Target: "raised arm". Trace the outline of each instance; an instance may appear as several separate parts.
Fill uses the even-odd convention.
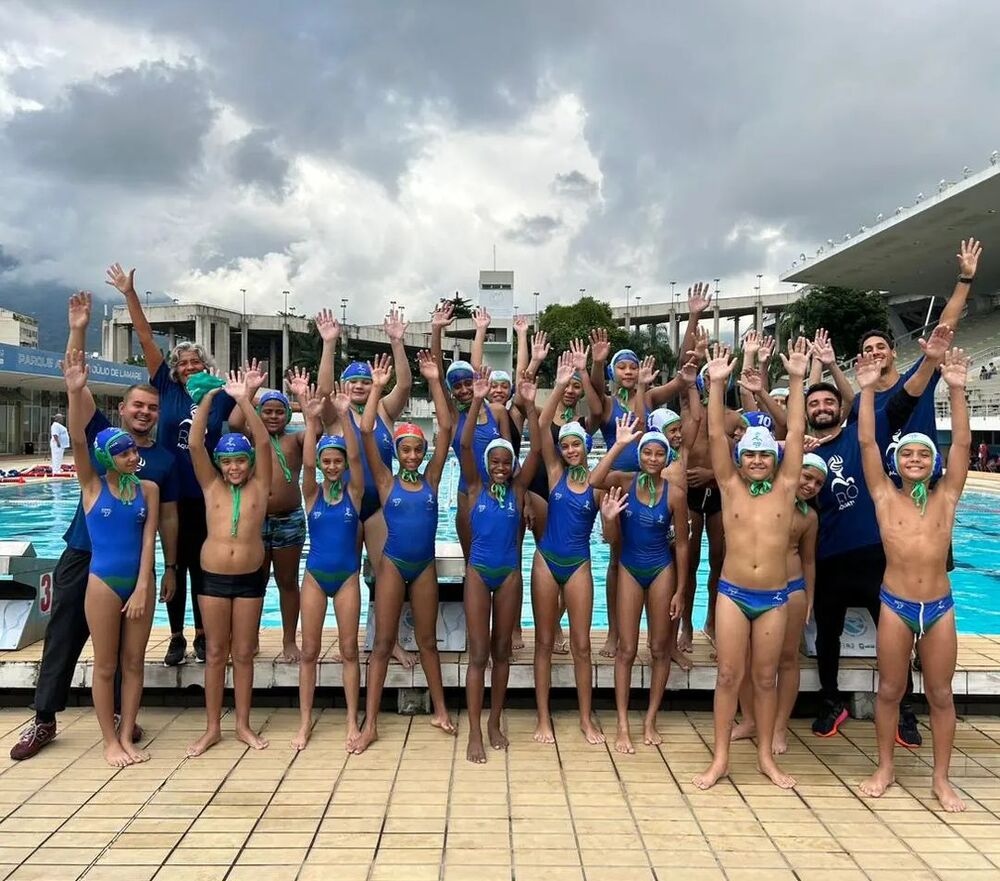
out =
[[[242,369],[243,378],[246,386],[248,398],[253,405],[256,400],[256,395],[264,384],[265,376],[256,358],[245,364]],[[230,431],[242,432],[248,427],[245,415],[239,407],[234,407],[227,418]],[[289,372],[289,384],[304,376],[308,383],[308,373],[302,368],[292,368]]]
[[[361,418],[360,427],[365,456],[381,496],[384,497],[392,487],[392,471],[383,462],[374,434],[375,423],[382,392],[392,375],[392,360],[390,356],[384,354],[376,356],[370,364],[372,371],[372,383],[368,400]],[[343,429],[345,434],[353,429],[349,423],[344,423]]]
[[[591,383],[601,403],[601,408],[595,414],[602,422],[606,419],[605,410],[610,414],[610,403],[607,392],[606,369],[607,363],[610,356],[610,344],[607,331],[604,327],[590,330],[590,343],[592,358],[591,377]]]
[[[316,478],[317,460],[316,448],[324,399],[317,393],[316,387],[305,386],[293,389],[302,410],[305,423],[303,446],[302,471],[302,492],[307,512],[318,496],[319,486]]]
[[[837,363],[835,351],[827,331],[823,328],[818,328],[810,348],[810,353],[813,358],[813,368],[810,373],[810,384],[815,380],[811,379],[816,374],[815,363],[819,362],[819,378],[814,381],[820,381],[824,370],[829,370],[836,386],[842,397],[842,412],[847,413],[851,412],[855,395],[855,390]]]
[[[652,388],[645,394],[644,398],[649,409],[654,409],[671,401],[682,394],[686,388],[693,384],[697,376],[696,359],[690,351],[686,357],[678,362],[682,367],[671,380],[663,385]]]
[[[155,375],[164,360],[163,355],[154,339],[152,330],[142,308],[134,286],[134,267],[126,275],[119,263],[115,263],[107,271],[106,283],[116,288],[124,296],[132,324],[139,338],[147,370],[151,377]]]
[[[875,404],[875,386],[881,372],[878,364],[871,356],[859,355],[855,363],[855,374],[860,387],[860,399],[858,413],[858,439],[860,447],[865,481],[872,497],[877,503],[883,499],[886,493],[894,488],[884,469],[881,449],[877,440]]]
[[[686,449],[690,449],[699,435],[701,424],[705,416],[705,410],[699,392],[693,384],[688,387],[686,395],[687,413],[685,418],[682,408],[682,446]]]
[[[346,428],[343,435],[347,449],[348,481],[348,490],[355,507],[359,508],[364,492],[364,470],[362,460],[361,448],[357,433],[351,428],[350,403],[349,396],[341,384],[336,382],[332,392],[333,404],[341,425]]]
[[[631,413],[626,413],[616,420],[617,430],[615,443],[607,451],[590,473],[590,485],[600,489],[608,490],[615,485],[627,489],[636,475],[630,473],[611,470],[615,459],[630,445],[637,442],[643,435],[644,423]]]
[[[436,490],[447,459],[452,436],[453,424],[453,414],[442,383],[442,375],[431,353],[422,351],[417,354],[421,374],[427,382],[434,403],[436,420],[438,428],[433,455],[425,470],[425,478]]]
[[[334,387],[336,368],[336,347],[341,334],[341,327],[338,321],[330,309],[322,309],[315,315],[314,324],[322,342],[321,356],[318,368],[315,393],[320,399],[327,400]]]
[[[469,487],[469,497],[474,499],[478,494],[481,482],[474,451],[474,440],[477,423],[485,398],[489,390],[489,376],[480,365],[477,369],[473,382],[473,398],[464,423],[460,439],[460,466],[464,477]]]
[[[735,364],[730,351],[727,347],[716,344],[708,364],[707,376],[710,386],[708,408],[708,428],[711,465],[717,482],[721,488],[725,484],[730,484],[739,478],[732,458],[729,440],[726,430],[725,396],[727,383]]]
[[[246,428],[250,431],[255,453],[255,465],[251,480],[263,485],[269,493],[271,483],[273,458],[269,434],[254,406],[244,372],[241,370],[229,372],[223,391],[235,400],[244,418]]]
[[[491,322],[491,317],[485,308],[479,306],[474,309],[473,314],[475,329],[471,352],[471,363],[476,372],[480,371],[484,362],[484,351],[487,332]]]
[[[950,327],[939,323],[928,339],[918,339],[924,357],[918,368],[906,382],[903,387],[906,392],[913,397],[918,398],[924,393],[935,372],[943,362],[953,340],[954,332]]]
[[[453,315],[454,307],[450,301],[441,301],[431,314],[431,353],[436,363],[441,377],[445,376],[445,372],[443,356],[443,335],[445,328],[451,325],[454,319]]]
[[[527,371],[530,360],[530,352],[528,338],[528,321],[526,315],[517,315],[512,323],[517,339],[517,352],[514,378],[516,390],[516,383]]]
[[[620,542],[620,516],[627,506],[628,501],[626,493],[619,487],[615,486],[605,493],[601,501],[602,527],[604,539],[610,543]]]
[[[755,368],[744,368],[740,375],[739,382],[741,395],[746,394],[750,395],[750,406],[743,405],[745,410],[755,410],[762,406],[771,416],[775,424],[774,434],[776,439],[784,440],[787,430],[787,413],[770,395],[764,388],[763,378],[760,370]]]
[[[939,318],[939,324],[944,324],[956,330],[964,312],[973,281],[977,271],[979,258],[982,250],[979,242],[971,238],[966,241],[960,242],[960,250],[957,256],[959,267],[959,276],[951,296],[947,302]]]
[[[381,401],[390,422],[397,420],[408,403],[412,388],[412,373],[403,341],[408,324],[403,322],[398,310],[391,310],[384,320],[384,331],[390,342],[396,374],[396,382],[394,387]]]
[[[220,478],[212,463],[210,454],[207,450],[205,442],[209,416],[212,404],[216,396],[222,388],[213,388],[206,392],[202,398],[195,412],[189,434],[189,450],[195,475],[201,488],[205,491]]]
[[[678,355],[694,350],[698,337],[698,326],[701,315],[710,307],[712,297],[708,283],[697,283],[688,289],[687,301],[689,317]]]
[[[778,472],[778,478],[792,497],[798,489],[802,467],[805,426],[804,380],[808,371],[809,363],[808,351],[810,342],[803,336],[794,341],[788,340],[788,355],[781,354],[782,361],[789,378],[789,390],[784,454],[784,458]]]
[[[82,493],[95,498],[99,488],[99,478],[91,463],[89,446],[86,436],[86,426],[93,413],[93,401],[87,386],[88,368],[83,350],[70,350],[65,354],[62,366],[68,397],[68,410],[67,425],[71,441],[75,467]],[[85,403],[85,397],[90,398],[89,408]],[[85,412],[90,409],[90,416]]]
[[[554,386],[537,420],[534,415],[529,413],[529,417],[532,434],[532,446],[536,442],[535,437],[539,438],[542,448],[542,454],[549,476],[549,484],[551,489],[562,475],[563,467],[562,461],[552,437],[551,430],[556,408],[572,376],[573,370],[569,353],[565,351],[558,359]]]
[[[969,467],[972,441],[968,408],[965,396],[965,390],[969,360],[961,349],[956,348],[947,353],[941,369],[942,377],[949,388],[951,417],[951,443],[948,455],[946,471],[940,483],[952,496],[956,503],[964,487]]]
[[[760,343],[760,338],[755,330],[751,330],[744,336],[742,351],[743,356],[742,363],[742,370],[739,385],[739,393],[741,406],[744,411],[751,411],[757,408],[753,393],[748,392],[742,379],[745,372],[757,370],[757,355]]]

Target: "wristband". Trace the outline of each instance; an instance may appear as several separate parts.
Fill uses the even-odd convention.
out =
[[[964,284],[972,284],[976,276],[961,276],[961,274],[958,278],[958,282]]]

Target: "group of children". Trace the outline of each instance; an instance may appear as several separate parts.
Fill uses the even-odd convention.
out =
[[[436,639],[438,600],[435,552],[441,474],[451,445],[461,466],[455,525],[467,563],[464,597],[469,645],[467,759],[487,761],[481,725],[487,667],[491,667],[490,748],[506,748],[502,716],[512,650],[520,644],[522,540],[527,527],[537,536],[530,585],[535,627],[536,742],[555,741],[549,705],[552,656],[563,642],[559,621],[567,611],[582,734],[593,745],[606,739],[591,709],[592,534],[598,513],[611,551],[607,582],[611,633],[604,651],[615,656],[616,751],[634,753],[628,712],[642,613],[646,612],[652,676],[642,734],[644,744],[661,744],[656,721],[673,660],[684,665],[702,527],[719,511],[725,541],[709,623],[718,657],[713,763],[694,783],[706,789],[726,774],[738,700],[757,734],[759,770],[780,787],[796,785],[778,766],[798,688],[799,642],[814,599],[818,518],[813,502],[829,475],[818,437],[806,437],[805,384],[811,355],[821,360],[825,340],[792,339],[782,355],[788,390],[768,392],[766,375],[745,352],[739,383],[745,399],[742,411],[728,406],[737,363],[727,346],[710,345],[696,318],[710,303],[706,285],[689,290],[692,314],[675,377],[662,383],[652,361],[626,349],[611,355],[606,332],[597,329],[557,358],[554,388],[539,410],[535,377],[549,350],[543,333],[529,343],[526,320],[519,319],[517,378],[484,365],[481,350],[490,316],[478,311],[472,362],[443,363],[443,336],[453,317],[447,302],[432,313],[432,351],[419,353],[418,366],[434,404],[438,435],[428,460],[429,441],[417,424],[397,423],[412,384],[397,314],[385,322],[394,355],[349,364],[333,383],[332,353],[340,328],[326,311],[316,319],[325,347],[317,385],[297,370],[288,385],[304,416],[305,432],[286,432],[293,404],[281,391],[258,393],[265,379],[255,362],[223,378],[204,371],[186,383],[196,407],[188,441],[195,475],[204,494],[208,537],[200,553],[204,584],[198,601],[206,639],[206,732],[188,750],[195,757],[218,741],[226,663],[232,658],[237,737],[258,750],[268,744],[249,724],[253,663],[269,563],[279,563],[280,534],[308,527],[310,541],[301,593],[300,728],[291,745],[303,750],[310,737],[316,674],[328,599],[336,615],[347,707],[346,750],[360,754],[376,740],[381,696],[405,597],[411,601],[416,640],[433,707],[431,723],[449,734],[456,730],[446,706]],[[886,476],[873,425],[878,368],[870,356],[859,356],[855,373],[861,387],[858,436],[887,559],[883,602],[890,612],[879,621],[879,772],[861,788],[877,796],[890,784],[895,709],[906,678],[914,635],[919,639],[928,689],[949,681],[955,664],[955,628],[945,564],[957,500],[964,484],[970,441],[963,393],[967,362],[940,327],[925,352],[952,390],[952,445],[944,478],[930,437],[906,434],[894,448],[901,489]],[[137,448],[126,432],[109,428],[93,443],[106,475],[91,469],[79,403],[87,371],[81,352],[70,351],[64,364],[69,400],[69,425],[93,549],[86,611],[95,646],[94,700],[112,765],[145,758],[130,742],[142,686],[142,655],[151,622],[157,486],[136,478]],[[361,719],[358,643],[362,538],[375,573],[374,647],[368,662],[365,713]],[[932,702],[936,791],[946,807],[961,808],[946,776],[955,718]],[[204,444],[212,398],[223,391],[237,403],[229,428],[211,451]],[[119,654],[125,679],[121,726],[116,732],[110,681]],[[595,430],[603,434],[608,450],[592,467],[588,453]],[[522,462],[519,444],[526,424],[532,447]]]

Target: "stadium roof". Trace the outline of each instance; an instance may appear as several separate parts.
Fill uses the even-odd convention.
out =
[[[1000,213],[1000,165],[992,165],[986,170],[946,187],[942,191],[878,223],[848,240],[824,245],[822,254],[807,259],[780,277],[785,282],[843,286],[849,288],[882,290],[901,294],[950,295],[957,272],[956,254],[960,240],[972,236],[984,243],[984,258],[979,268],[976,289],[990,294],[1000,290]]]

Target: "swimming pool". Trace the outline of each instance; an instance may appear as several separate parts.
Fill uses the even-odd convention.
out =
[[[955,569],[951,574],[959,630],[964,633],[1000,634],[1000,496],[966,491],[957,512],[954,540]],[[79,496],[78,483],[69,480],[31,486],[4,486],[0,491],[0,539],[32,540],[38,556],[58,558],[65,546],[62,537],[72,518]],[[599,518],[591,545],[595,582],[594,627],[607,627],[605,582],[608,548],[601,540]],[[456,540],[454,525],[454,502],[458,473],[456,460],[451,457],[442,480],[438,536],[444,540]],[[522,625],[531,627],[530,570],[535,543],[529,531],[525,538],[523,561],[525,588],[522,610]],[[277,589],[272,579],[265,599],[263,626],[280,627]],[[706,605],[704,585],[707,579],[707,563],[704,552],[699,574],[699,590],[695,603],[695,625],[699,627],[704,620]],[[157,605],[154,625],[167,626],[165,606]],[[367,613],[367,592],[363,589],[362,621]],[[336,626],[331,604],[328,613],[328,626]],[[157,543],[157,568],[162,573],[162,556]],[[187,613],[188,626],[192,625],[190,606]]]

